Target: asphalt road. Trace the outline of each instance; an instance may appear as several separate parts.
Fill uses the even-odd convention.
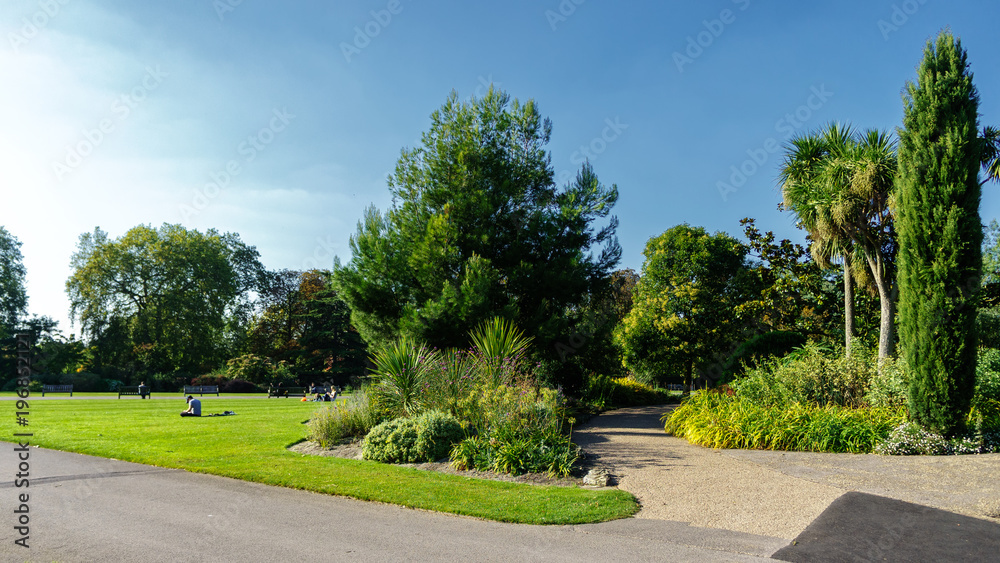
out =
[[[28,487],[16,487],[19,457],[16,444],[0,443],[0,558],[4,561],[116,562],[275,561],[666,561],[761,561],[787,544],[787,540],[721,530],[691,527],[679,522],[633,519],[581,526],[531,526],[497,523],[244,482],[236,480],[30,447],[28,456]],[[17,530],[21,494],[27,494],[28,549],[14,543],[23,536]]]

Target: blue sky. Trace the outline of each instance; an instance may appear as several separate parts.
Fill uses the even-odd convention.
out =
[[[387,209],[390,199],[385,180],[404,146],[415,146],[433,113],[453,89],[463,98],[483,94],[491,82],[521,100],[533,98],[555,127],[549,148],[557,177],[568,178],[587,154],[603,183],[618,185],[622,267],[640,268],[645,241],[682,221],[740,236],[739,219],[751,215],[761,228],[801,242],[790,215],[777,211],[776,169],[788,136],[816,129],[833,120],[892,130],[901,123],[903,85],[914,77],[926,41],[947,25],[963,40],[981,96],[981,123],[1000,125],[1000,81],[995,32],[998,6],[992,1],[894,0],[780,3],[749,0],[602,2],[595,0],[481,2],[378,0],[351,2],[235,0],[173,0],[169,3],[104,0],[3,0],[0,9],[0,187],[0,223],[22,241],[31,313],[54,316],[70,334],[64,285],[79,234],[100,227],[116,238],[137,224],[180,223],[190,228],[235,231],[258,250],[269,269],[330,267],[335,255],[349,261],[348,241],[368,204]],[[1000,215],[1000,185],[985,186],[981,212],[984,222]]]

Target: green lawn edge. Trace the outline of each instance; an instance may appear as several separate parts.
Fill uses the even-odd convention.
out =
[[[192,418],[178,417],[185,404],[178,393],[178,401],[121,401],[117,399],[75,401],[71,399],[36,401],[30,405],[29,427],[12,427],[11,432],[32,431],[31,444],[46,448],[239,479],[246,481],[509,523],[557,525],[596,523],[633,516],[640,508],[632,494],[619,490],[593,490],[576,487],[543,486],[478,479],[366,461],[305,455],[287,450],[288,446],[305,438],[305,422],[321,404],[289,400],[262,401],[258,398],[228,398],[204,402],[205,413],[236,410],[237,416]]]

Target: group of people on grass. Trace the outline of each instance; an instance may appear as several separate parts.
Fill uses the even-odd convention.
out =
[[[324,391],[324,387],[318,387],[314,384],[310,384],[309,390],[306,397],[313,396],[312,401],[321,402],[331,402],[337,399],[338,393],[337,386],[331,385]],[[305,396],[302,400],[306,400]]]

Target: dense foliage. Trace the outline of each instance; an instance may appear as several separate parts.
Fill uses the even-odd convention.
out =
[[[454,444],[460,441],[464,436],[462,426],[453,415],[439,411],[428,411],[412,418],[401,417],[378,424],[367,434],[362,444],[362,455],[364,459],[386,463],[409,463],[432,462],[448,457]]]
[[[565,431],[566,414],[565,397],[554,389],[542,387],[526,363],[530,339],[509,323],[496,318],[481,325],[471,335],[475,346],[469,350],[435,350],[405,337],[383,346],[371,357],[374,367],[371,384],[345,402],[322,411],[309,423],[311,438],[323,444],[335,444],[345,439],[365,436],[370,459],[415,459],[411,455],[418,442],[416,420],[430,412],[446,413],[461,422],[463,433],[449,454],[457,467],[513,473],[542,472],[565,475],[571,471],[580,453]]]
[[[65,285],[71,301],[71,315],[80,322],[81,330],[95,349],[93,361],[96,368],[107,365],[125,368],[129,373],[206,372],[220,365],[230,353],[231,337],[240,336],[242,329],[232,330],[231,322],[248,307],[249,292],[256,287],[263,271],[255,248],[245,245],[234,233],[220,234],[212,229],[204,233],[177,225],[165,224],[158,229],[143,225],[132,228],[119,239],[112,240],[100,229],[82,235],[71,263],[74,272]]]
[[[261,293],[258,306],[260,312],[251,319],[247,339],[249,352],[269,358],[273,362],[285,362],[300,378],[312,380],[330,380],[342,386],[348,384],[352,377],[364,376],[366,348],[358,333],[350,323],[350,312],[333,287],[330,273],[323,271],[300,272],[284,270],[269,274],[265,289]]]
[[[959,40],[943,31],[934,42],[928,42],[918,73],[917,83],[908,83],[906,90],[903,126],[900,130],[899,189],[897,204],[899,244],[900,327],[905,361],[912,375],[908,406],[911,419],[930,431],[949,436],[962,430],[974,391],[977,338],[975,328],[977,302],[980,286],[982,229],[979,215],[980,185],[978,174],[982,158],[978,134],[978,99],[966,55]]]
[[[717,375],[729,349],[741,341],[746,331],[746,323],[742,321],[741,309],[752,300],[754,279],[748,268],[746,246],[724,233],[708,234],[704,229],[683,224],[674,227],[647,242],[641,277],[635,289],[633,307],[616,332],[616,341],[621,348],[625,366],[638,375],[653,379],[673,373],[682,377],[686,388],[690,389],[696,375]]]
[[[23,258],[20,250],[21,242],[1,225],[0,228],[0,339],[13,335],[19,322],[26,313],[27,299],[25,288],[25,279],[26,271],[23,265]]]
[[[467,331],[495,315],[517,323],[534,340],[537,357],[558,362],[555,344],[577,331],[567,311],[584,303],[588,295],[604,283],[622,253],[614,233],[618,221],[613,217],[603,227],[595,228],[597,222],[608,217],[619,195],[616,186],[604,187],[587,164],[569,186],[556,189],[547,149],[551,128],[532,100],[522,104],[492,87],[485,97],[462,102],[455,93],[431,117],[432,123],[418,147],[404,150],[388,183],[395,203],[386,213],[369,208],[350,242],[351,263],[336,268],[334,276],[339,293],[350,307],[353,322],[369,345],[382,345],[404,335],[442,348],[466,346]],[[556,380],[567,375],[554,369]]]

